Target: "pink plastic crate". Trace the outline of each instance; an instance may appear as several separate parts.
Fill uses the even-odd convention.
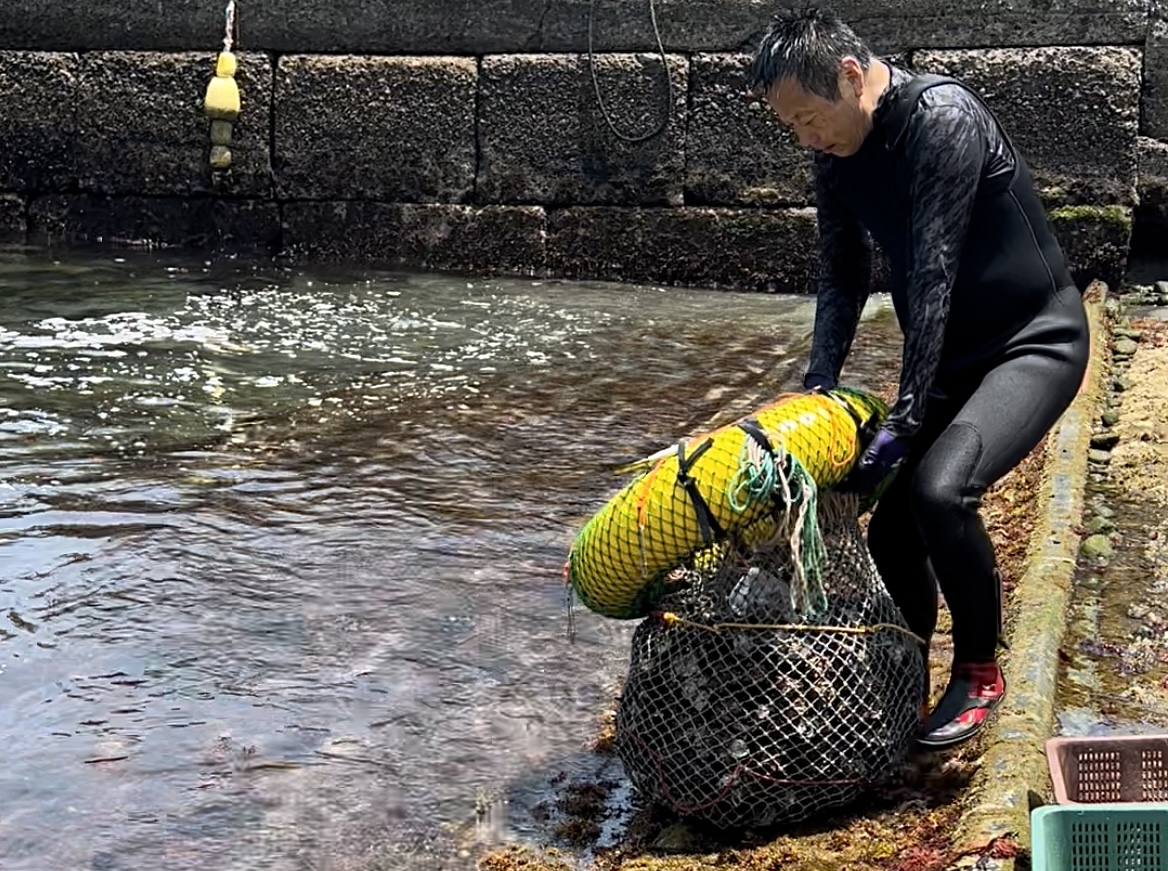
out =
[[[1054,788],[1055,801],[1059,804],[1084,804],[1168,801],[1168,734],[1129,736],[1067,737],[1049,739],[1044,746]]]

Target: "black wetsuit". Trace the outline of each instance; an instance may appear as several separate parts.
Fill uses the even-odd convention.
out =
[[[870,519],[869,546],[884,580],[913,630],[927,639],[935,629],[938,583],[952,614],[955,662],[993,662],[1000,624],[1000,589],[992,544],[977,513],[985,490],[1026,457],[1064,412],[1081,386],[1089,350],[1089,331],[1080,289],[1075,286],[1025,163],[981,100],[960,83],[892,67],[892,82],[875,109],[873,129],[858,152],[846,158],[816,156],[816,184],[821,246],[821,274],[809,374],[837,380],[869,291],[871,240],[886,253],[891,267],[891,298],[905,338],[898,396],[885,427],[910,441],[910,455]]]

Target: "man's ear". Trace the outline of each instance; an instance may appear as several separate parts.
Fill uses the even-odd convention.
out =
[[[841,94],[859,98],[863,91],[865,82],[864,70],[856,58],[848,56],[841,60],[840,67],[840,80]]]

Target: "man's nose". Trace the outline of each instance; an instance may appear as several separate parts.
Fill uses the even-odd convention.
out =
[[[800,145],[805,148],[810,148],[817,149],[821,143],[819,137],[813,132],[799,130],[797,134]]]

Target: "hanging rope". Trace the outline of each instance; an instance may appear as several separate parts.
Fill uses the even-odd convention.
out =
[[[597,103],[608,126],[617,137],[627,142],[638,143],[652,139],[662,134],[672,119],[674,108],[673,83],[656,16],[656,0],[649,0],[649,11],[654,35],[660,56],[666,83],[667,100],[665,117],[657,127],[648,133],[640,135],[623,134],[616,126],[604,105],[597,74],[593,42],[595,12],[598,0],[590,0],[588,16],[588,52],[590,71]]]
[[[223,44],[223,51],[228,52],[232,52],[234,43],[238,40],[238,24],[236,14],[236,0],[228,0],[225,12],[225,34]]]

